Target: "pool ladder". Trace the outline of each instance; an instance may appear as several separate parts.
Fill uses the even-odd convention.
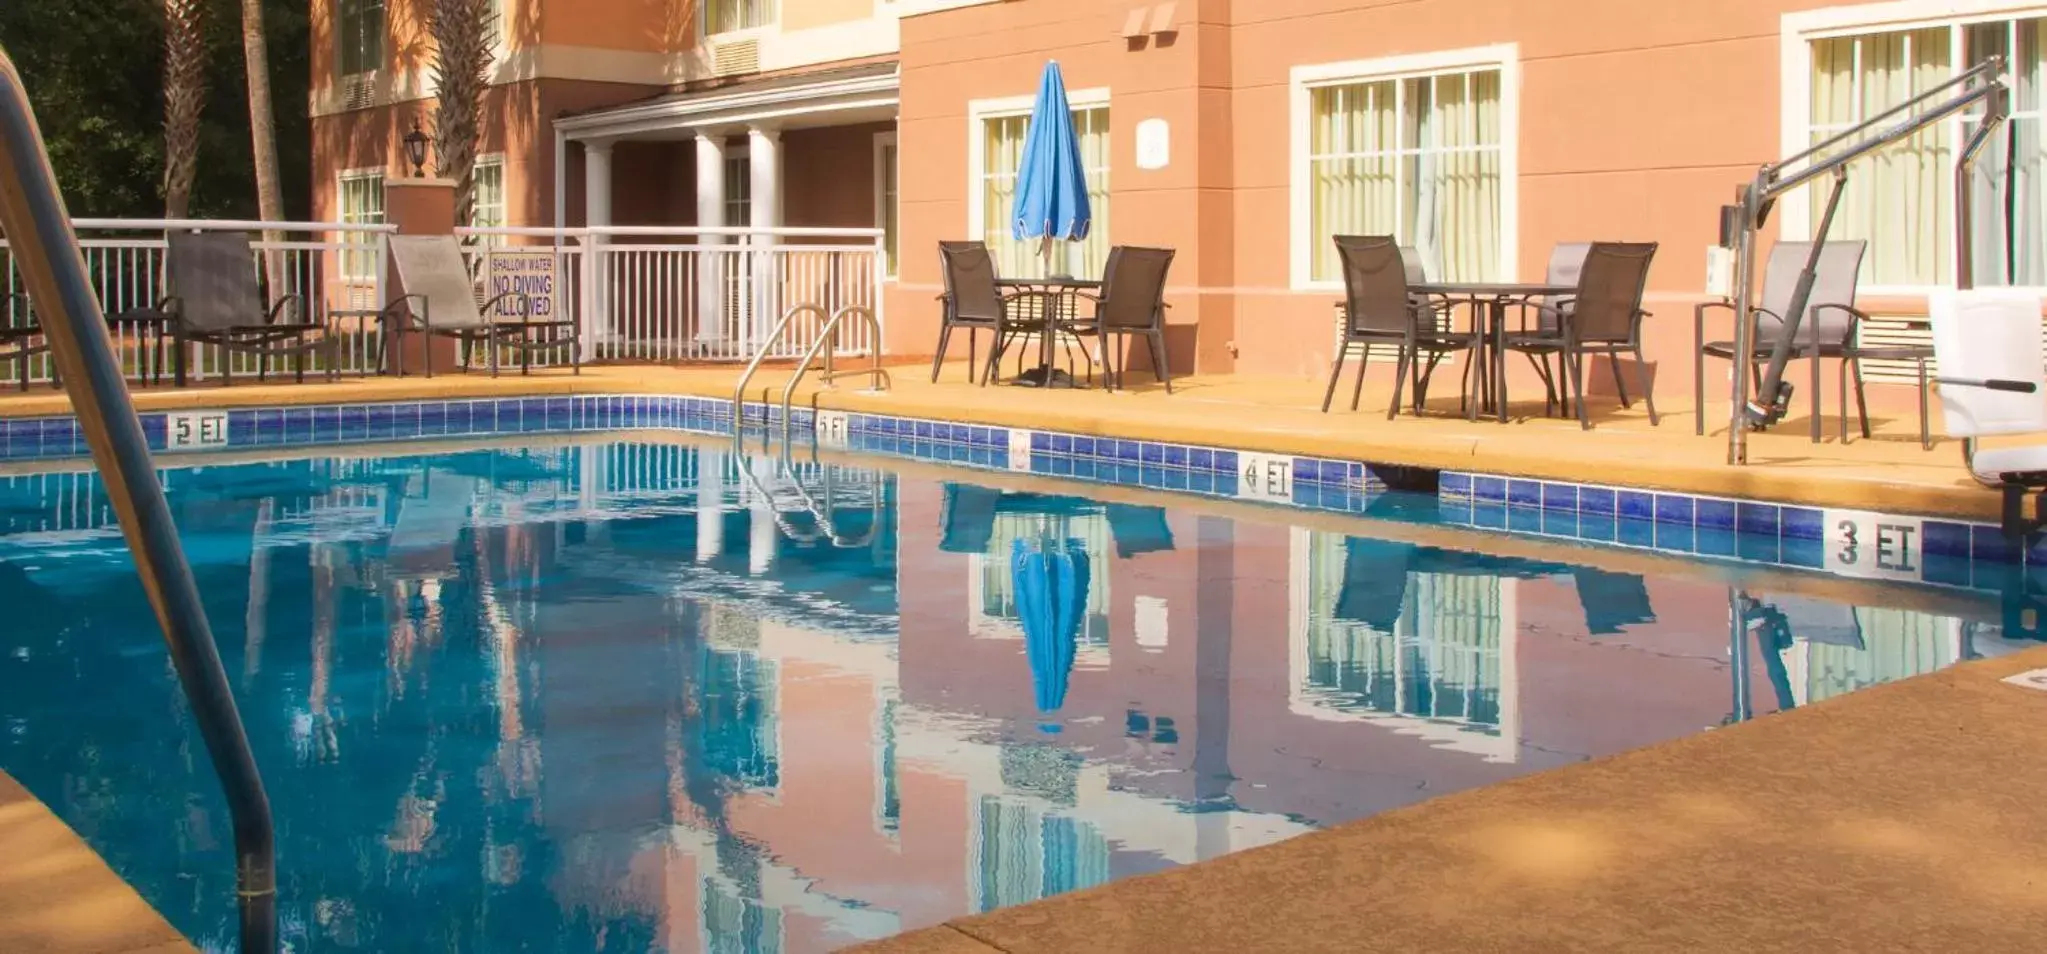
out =
[[[785,510],[776,504],[776,495],[768,485],[764,484],[744,457],[740,458],[739,469],[756,494],[768,502],[771,516],[783,536],[801,543],[829,542],[834,548],[849,549],[870,546],[884,523],[885,479],[879,470],[856,468],[866,480],[872,520],[867,533],[859,537],[849,537],[839,531],[831,515],[838,510],[831,465],[820,464],[822,503],[812,494],[788,456],[785,442],[785,453],[776,457],[777,477],[786,480],[786,485],[794,490],[802,505]],[[808,512],[818,532],[802,531],[786,519],[786,515],[799,510]]]
[[[870,392],[887,392],[893,384],[889,374],[881,363],[881,327],[873,309],[858,305],[845,306],[828,315],[823,306],[811,302],[791,307],[783,313],[769,336],[747,365],[735,387],[733,399],[733,430],[735,443],[743,443],[745,420],[745,395],[747,387],[765,360],[787,336],[789,328],[799,316],[810,315],[823,322],[816,339],[805,353],[783,389],[781,403],[782,436],[785,447],[790,440],[790,411],[795,391],[821,356],[823,369],[816,379],[828,388],[841,377],[868,376]],[[868,368],[836,370],[834,362],[840,328],[850,318],[864,322],[871,343]],[[765,444],[768,421],[763,420]]]

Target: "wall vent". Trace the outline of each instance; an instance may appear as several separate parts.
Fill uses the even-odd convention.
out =
[[[343,108],[349,110],[367,109],[375,105],[375,73],[360,73],[347,76],[342,79],[343,88],[341,94]]]
[[[712,73],[717,76],[728,76],[754,73],[759,71],[759,40],[751,38],[716,43],[712,45],[711,56]]]

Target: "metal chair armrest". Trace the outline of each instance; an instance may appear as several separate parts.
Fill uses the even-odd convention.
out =
[[[286,305],[296,303],[298,316],[301,324],[307,315],[307,304],[305,299],[302,295],[295,293],[290,293],[274,301],[265,318],[265,324],[277,324],[277,318]]]
[[[507,299],[516,299],[520,304],[518,312],[521,323],[530,322],[533,314],[533,301],[529,294],[517,291],[506,291],[488,299],[478,307],[488,322],[490,314],[497,304]]]

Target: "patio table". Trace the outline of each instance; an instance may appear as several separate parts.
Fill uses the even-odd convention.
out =
[[[1054,387],[1075,388],[1072,375],[1057,371],[1054,367],[1052,343],[1060,322],[1072,322],[1077,311],[1075,300],[1079,292],[1098,291],[1103,284],[1098,280],[1056,276],[1048,278],[1028,279],[997,279],[998,288],[1037,294],[1054,303],[1035,323],[1039,340],[1039,366],[1010,382],[1017,386],[1049,388]]]
[[[1426,282],[1409,285],[1411,292],[1440,298],[1465,301],[1472,306],[1474,321],[1484,321],[1485,353],[1480,358],[1487,372],[1480,388],[1481,411],[1491,411],[1503,424],[1507,419],[1505,352],[1506,315],[1509,305],[1540,297],[1560,297],[1576,294],[1577,286],[1539,283],[1483,282]]]

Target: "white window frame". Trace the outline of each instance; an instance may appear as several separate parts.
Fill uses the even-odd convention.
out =
[[[1500,281],[1515,282],[1519,267],[1518,167],[1521,72],[1518,42],[1454,50],[1294,67],[1290,72],[1289,221],[1289,282],[1293,290],[1322,292],[1343,289],[1341,280],[1318,281],[1313,278],[1312,187],[1310,155],[1313,89],[1326,86],[1411,79],[1492,69],[1500,74]]]
[[[377,52],[377,62],[355,72],[344,71],[344,46],[356,39],[340,35],[343,23],[343,7],[354,0],[334,0],[331,28],[335,31],[334,62],[334,74],[344,80],[361,77],[372,77],[377,75],[391,55],[390,0],[374,0],[382,20]]]
[[[717,0],[698,0],[697,24],[700,38],[709,39],[724,39],[754,36],[778,30],[781,22],[782,0],[763,0],[772,7],[765,22],[759,25],[714,33],[710,30],[709,19],[711,4]],[[736,0],[736,2],[746,2],[746,0]]]
[[[374,180],[381,183],[388,182],[388,170],[384,167],[361,167],[341,170],[335,177],[335,213],[337,221],[349,225],[382,224],[388,220],[388,205],[380,202],[377,223],[351,221],[346,201],[348,183]],[[349,264],[357,254],[373,260],[377,253],[343,249],[338,265],[339,277],[343,282],[356,283],[376,280],[378,276],[378,263],[372,261],[367,272],[358,273],[350,270]],[[342,233],[342,242],[359,241],[360,232]]]
[[[724,227],[737,228],[752,228],[752,174],[750,145],[743,142],[736,146],[728,143],[723,153],[724,168],[722,202],[724,214]]]
[[[1781,156],[1796,155],[1809,147],[1811,105],[1812,44],[1815,40],[1938,27],[1951,28],[1951,42],[1957,46],[1950,68],[1964,69],[1959,49],[1964,32],[1958,28],[1988,21],[2047,18],[2047,4],[2009,0],[1888,0],[1784,14],[1780,23],[1782,98],[1780,106]],[[1803,191],[1779,202],[1780,232],[1785,237],[1811,238],[1813,226],[1810,204]],[[1926,295],[1935,285],[1864,285],[1857,292],[1864,295],[1912,297]],[[1962,117],[1945,119],[1957,149],[1962,140]],[[1945,254],[1952,282],[1957,276],[1951,231]],[[1940,185],[1952,189],[1953,181],[1948,175]],[[1954,210],[1950,202],[1948,226],[1952,228]],[[2028,290],[2047,291],[2037,286]]]
[[[476,181],[476,171],[488,167],[496,167],[498,179],[498,227],[509,226],[509,199],[510,193],[507,183],[507,153],[497,152],[477,155],[472,172],[472,181]],[[478,238],[479,245],[496,246],[505,244],[503,235],[487,235]],[[481,207],[480,203],[472,206],[472,224],[476,213]]]
[[[884,252],[885,279],[897,279],[901,258],[900,168],[901,156],[897,131],[875,133],[873,139],[875,228],[883,230],[886,243],[887,215],[892,193],[896,211],[897,232],[895,236],[894,263],[889,263]],[[894,183],[887,182],[885,157],[890,149],[895,151],[897,177]]]
[[[986,199],[986,121],[993,119],[1030,115],[1036,102],[1036,94],[974,100],[968,102],[966,130],[968,139],[968,238],[979,241],[986,233],[987,218]],[[1110,87],[1091,87],[1068,92],[1068,108],[1075,111],[1107,107],[1111,109],[1110,162],[1113,168],[1116,152],[1113,138],[1114,118]]]

